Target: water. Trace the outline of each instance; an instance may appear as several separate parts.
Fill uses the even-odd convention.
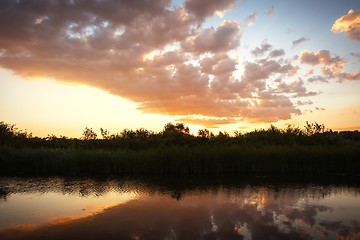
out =
[[[21,179],[17,178],[1,178],[0,183],[0,239],[165,239],[248,239],[336,239],[347,240],[360,239],[360,187],[356,184],[287,182],[286,184],[264,178],[254,181],[227,179],[216,180],[197,178],[136,180],[122,179],[104,180],[82,179],[46,178]]]

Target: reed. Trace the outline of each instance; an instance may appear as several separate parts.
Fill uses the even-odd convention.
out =
[[[292,146],[274,145],[255,146],[244,144],[240,145],[226,145],[218,146],[214,145],[182,146],[157,147],[137,150],[127,149],[110,150],[106,149],[88,149],[70,148],[66,149],[54,148],[18,148],[0,147],[0,175],[56,175],[71,176],[88,175],[92,176],[99,175],[144,175],[189,174],[225,174],[229,173],[242,174],[286,174],[290,173],[303,174],[360,174],[360,162],[357,158],[360,154],[360,149],[358,145],[326,146],[306,146],[296,145]]]
[[[19,130],[13,125],[0,122],[0,175],[68,175],[72,176],[87,175],[144,175],[189,174],[197,175],[202,174],[294,174],[360,174],[360,131],[352,131],[336,132],[326,129],[323,125],[315,123],[307,123],[303,131],[298,127],[288,127],[284,129],[279,129],[272,125],[267,129],[262,129],[243,134],[236,131],[234,137],[225,132],[214,135],[206,129],[200,130],[197,136],[191,135],[188,127],[180,123],[175,125],[170,123],[166,124],[162,132],[156,133],[142,128],[134,131],[126,129],[120,133],[112,134],[105,130],[101,129],[102,139],[98,139],[96,133],[90,128],[86,128],[81,139],[73,138],[50,136],[43,138],[34,137],[26,132]]]

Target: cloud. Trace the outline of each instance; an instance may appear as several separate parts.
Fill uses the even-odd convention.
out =
[[[257,56],[261,56],[262,55],[268,51],[271,50],[272,46],[272,45],[269,44],[265,41],[263,41],[260,47],[257,47],[251,51],[252,54],[257,57]]]
[[[230,52],[239,46],[241,38],[241,29],[236,21],[225,21],[217,28],[201,28],[202,21],[217,11],[224,11],[230,8],[235,1],[208,1],[198,6],[196,1],[186,1],[184,6],[172,7],[169,0],[151,1],[147,0],[131,1],[108,1],[104,0],[68,1],[53,0],[40,3],[34,0],[21,1],[3,0],[0,17],[0,66],[26,78],[49,78],[60,81],[90,85],[104,90],[112,94],[121,96],[137,103],[139,110],[145,113],[162,113],[193,121],[194,114],[202,119],[208,119],[208,126],[237,120],[254,122],[263,121],[267,122],[290,118],[299,111],[290,100],[287,93],[275,92],[269,87],[276,78],[282,79],[295,74],[298,68],[292,65],[290,60],[274,57],[283,56],[282,50],[274,50],[269,54],[276,59],[258,59],[240,64],[238,59],[232,58]],[[253,54],[260,57],[271,50],[271,45],[264,42]],[[236,70],[243,71],[241,76],[235,74]],[[343,78],[354,78],[357,76],[344,75]]]
[[[248,102],[239,100],[229,101],[216,98],[210,96],[204,97],[200,97],[193,95],[195,96],[181,97],[176,99],[162,100],[164,99],[142,102],[139,109],[147,113],[152,113],[158,111],[160,106],[163,113],[179,116],[199,115],[218,118],[222,118],[247,117],[242,115],[247,111],[251,111],[251,109],[248,109]]]
[[[230,74],[235,68],[235,62],[227,55],[218,54],[213,56],[205,58],[201,61],[200,69],[203,74],[212,74],[214,77],[212,81],[207,80],[198,85],[199,91],[191,95],[172,93],[171,97],[166,101],[163,97],[159,100],[143,101],[139,108],[142,111],[152,113],[161,107],[163,113],[179,116],[191,116],[189,117],[180,117],[184,122],[188,123],[203,122],[207,127],[226,122],[226,117],[230,123],[238,119],[251,122],[268,122],[291,118],[291,114],[300,114],[300,112],[287,97],[279,93],[275,93],[266,87],[268,80],[273,76],[284,76],[293,72],[295,68],[287,62],[261,59],[253,63],[247,62],[244,67],[244,74],[240,80],[233,78]],[[202,118],[193,118],[192,115],[208,116],[206,121]],[[192,67],[195,72],[199,71],[196,67]],[[193,85],[188,89],[194,89]],[[189,77],[184,77],[184,79],[189,79]]]
[[[333,57],[329,50],[321,50],[316,52],[312,52],[307,50],[304,50],[304,51],[300,53],[299,60],[300,58],[301,63],[309,64],[314,66],[315,65],[322,64],[330,67],[331,68],[331,72],[335,71],[336,72],[340,72],[344,67],[346,63],[346,61],[338,56]],[[326,68],[323,68],[324,73]]]
[[[188,118],[179,118],[175,120],[179,122],[184,122],[190,124],[201,125],[210,128],[217,128],[219,125],[237,123],[238,121],[237,119],[225,118],[196,118],[190,117]]]
[[[344,68],[347,62],[342,58],[331,53],[327,50],[321,50],[316,52],[312,52],[307,50],[305,50],[300,54],[299,58],[301,62],[307,64],[315,66],[321,64],[321,71],[325,76],[327,78],[331,78],[336,79],[340,82],[347,80],[351,81],[352,80],[360,80],[360,72],[354,73],[350,73],[344,72]],[[315,77],[313,78],[309,78],[310,82],[319,81],[324,82],[328,80],[323,77]]]
[[[220,75],[222,74],[231,73],[236,70],[236,66],[237,62],[233,59],[231,59],[228,55],[224,54],[218,54],[211,57],[207,57],[201,60],[200,64],[201,66],[201,72],[206,73],[214,75]]]
[[[200,1],[196,0],[186,0],[185,3],[185,9],[195,18],[197,22],[202,22],[205,18],[213,16],[216,12],[221,12],[225,11],[229,9],[234,5],[236,0],[225,0],[221,1],[215,0],[204,0]]]
[[[298,100],[297,103],[298,106],[302,106],[311,105],[314,103],[310,100],[306,101],[302,101]]]
[[[276,95],[268,93],[262,93],[259,100],[257,101],[256,106],[257,106],[254,110],[249,113],[249,117],[250,121],[255,122],[272,122],[276,121],[289,119],[291,118],[291,114],[300,115],[301,111],[295,108],[293,104],[287,97],[280,95]]]
[[[355,73],[351,73],[341,72],[342,73],[338,73],[337,72],[336,77],[339,78],[339,81],[350,80],[348,81],[356,80],[360,80],[360,72]]]
[[[257,14],[255,11],[254,13],[253,13],[245,18],[243,21],[243,23],[244,25],[249,27],[253,25],[253,23],[254,25],[256,20]]]
[[[334,32],[345,32],[348,38],[354,40],[360,41],[360,10],[355,10],[351,9],[347,14],[336,20],[331,29]]]
[[[272,51],[271,51],[269,55],[271,58],[275,58],[277,57],[284,56],[285,54],[285,53],[283,49],[276,49]]]
[[[295,70],[296,72],[296,68],[289,63],[287,62],[273,60],[261,59],[256,62],[246,62],[244,68],[245,69],[244,74],[242,80],[246,82],[253,82],[259,80],[265,80],[269,78],[271,76],[275,74],[285,75],[289,74],[291,75]]]
[[[306,76],[314,74],[314,70],[312,69],[311,69],[307,71]]]
[[[208,28],[203,30],[197,34],[191,36],[186,39],[186,41],[182,42],[182,46],[186,51],[197,52],[197,53],[212,52],[228,51],[233,49],[239,46],[241,33],[240,29],[238,25],[235,21],[225,21],[216,29],[212,28]]]
[[[301,79],[297,80],[299,81],[295,81],[288,84],[284,82],[281,82],[274,91],[277,93],[286,93],[293,94],[293,97],[306,97],[318,95],[319,93],[311,91],[309,92],[304,85],[304,81]]]
[[[302,37],[293,41],[292,42],[292,46],[293,48],[299,45],[304,42],[309,40],[309,38]]]
[[[265,15],[270,16],[273,14],[274,10],[274,6],[271,6],[267,8],[264,12]]]
[[[261,44],[259,47],[257,47],[250,52],[256,57],[258,57],[264,55],[265,53],[270,51],[273,47],[271,44],[268,44],[266,38]],[[269,57],[274,58],[279,57],[285,55],[285,51],[282,49],[275,49],[269,53]]]
[[[316,76],[309,78],[307,81],[311,83],[316,82],[329,82],[327,77],[321,76]]]
[[[351,52],[350,55],[358,59],[357,60],[359,63],[360,61],[360,53],[357,53]]]

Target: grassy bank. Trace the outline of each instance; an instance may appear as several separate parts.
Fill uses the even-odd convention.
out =
[[[163,131],[156,133],[142,128],[134,130],[124,129],[121,133],[110,134],[107,130],[101,129],[102,139],[97,138],[97,134],[90,128],[85,128],[82,138],[76,138],[58,137],[51,135],[45,138],[34,137],[26,132],[19,130],[13,125],[0,122],[0,175],[62,175],[74,176],[85,175],[89,176],[130,175],[203,174],[306,174],[360,174],[360,131],[352,131],[334,132],[317,123],[311,124],[307,122],[304,129],[290,126],[284,129],[279,129],[271,125],[268,129],[262,129],[247,133],[242,133],[235,131],[232,137],[226,132],[215,135],[206,129],[199,130],[197,136],[190,134],[189,128],[180,123],[175,125],[170,123],[166,124]]]
[[[305,174],[360,174],[360,162],[358,158],[360,154],[360,149],[358,145],[325,146],[271,145],[256,146],[242,145],[231,145],[225,146],[204,145],[195,147],[181,146],[170,146],[165,148],[131,149],[120,149],[116,150],[102,149],[88,149],[70,148],[66,149],[52,148],[18,148],[0,147],[0,175],[61,175],[65,176],[92,175],[154,174],[158,175],[173,174],[220,174],[229,173],[264,174],[290,173]]]

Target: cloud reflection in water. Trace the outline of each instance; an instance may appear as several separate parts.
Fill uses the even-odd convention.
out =
[[[359,188],[328,186],[282,186],[244,185],[237,187],[219,186],[211,188],[193,189],[177,189],[169,187],[150,187],[145,184],[124,181],[120,182],[96,182],[88,180],[76,184],[72,182],[68,183],[57,180],[57,186],[53,191],[63,194],[64,187],[69,192],[68,197],[73,199],[67,201],[83,201],[95,195],[102,201],[111,193],[115,193],[114,201],[123,194],[136,193],[136,197],[119,202],[113,206],[109,207],[102,211],[78,218],[66,218],[50,219],[45,223],[30,225],[18,225],[14,227],[5,228],[0,231],[0,239],[141,239],[261,239],[360,239],[360,217]],[[10,193],[5,202],[0,202],[0,208],[6,201],[10,202],[14,193]],[[88,193],[85,198],[81,193],[86,185]],[[61,204],[56,203],[52,205],[54,213]],[[36,183],[30,192],[36,192]],[[50,191],[42,194],[46,195],[55,193]]]

